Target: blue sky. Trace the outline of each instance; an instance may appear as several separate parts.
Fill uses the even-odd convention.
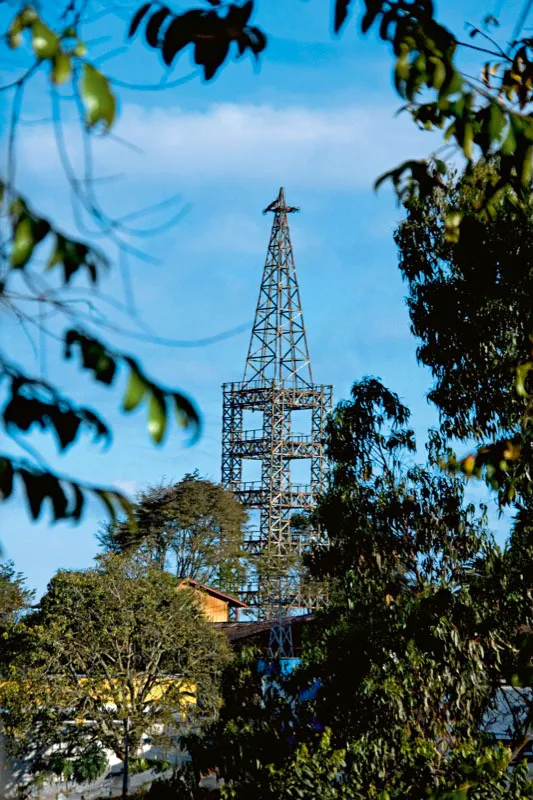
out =
[[[126,264],[140,320],[116,309],[129,294],[117,265],[100,288],[107,299],[91,299],[106,320],[99,333],[112,345],[138,355],[149,375],[186,391],[197,401],[204,419],[204,434],[197,446],[189,447],[175,427],[162,448],[153,447],[147,435],[144,409],[126,417],[119,412],[122,385],[107,391],[58,358],[59,344],[36,334],[34,307],[24,333],[13,318],[0,318],[2,343],[11,357],[63,387],[78,402],[97,407],[113,427],[114,442],[107,452],[83,438],[61,459],[49,437],[35,436],[31,439],[53,466],[85,480],[115,485],[131,493],[148,484],[174,480],[197,467],[207,478],[220,479],[221,383],[242,378],[249,330],[208,347],[172,347],[131,339],[110,329],[118,326],[139,333],[149,329],[172,341],[198,339],[252,322],[271,221],[260,213],[284,185],[288,202],[302,208],[290,221],[315,381],[333,384],[336,401],[347,396],[354,379],[376,374],[410,406],[420,441],[437,417],[424,398],[431,385],[431,375],[417,364],[392,235],[401,214],[390,190],[372,191],[375,177],[404,159],[429,153],[439,139],[417,131],[407,118],[393,116],[400,104],[391,87],[391,62],[386,48],[372,37],[363,41],[353,22],[339,39],[331,35],[330,3],[325,0],[260,0],[254,20],[270,34],[269,44],[258,68],[249,60],[230,62],[208,86],[197,76],[175,89],[147,92],[119,89],[120,113],[114,133],[124,141],[99,139],[94,148],[96,187],[103,208],[113,216],[127,215],[178,195],[176,204],[134,221],[140,228],[163,223],[181,209],[182,221],[154,237],[129,240],[146,249],[157,264],[129,257]],[[50,525],[45,513],[37,524],[28,519],[23,499],[18,495],[0,509],[0,534],[5,558],[10,558],[40,593],[56,569],[88,567],[97,549],[94,534],[103,515],[99,506],[89,507],[81,525]],[[31,196],[34,206],[71,232],[77,229],[58,157],[43,83],[37,77],[24,102],[18,147],[18,187]],[[99,62],[108,75],[133,83],[157,83],[165,73],[155,54],[138,42]],[[125,19],[138,4],[123,4],[128,13],[102,15],[84,32],[94,59],[124,45]],[[486,2],[447,2],[441,14],[460,33],[466,20],[478,24],[488,9]],[[62,100],[64,137],[74,165],[81,170],[82,150],[71,102]],[[72,293],[80,302],[76,307],[89,314],[87,285],[80,279]],[[186,54],[177,63],[171,78],[189,75],[195,66]],[[10,97],[0,96],[2,129],[6,131]],[[504,18],[513,21],[522,3],[506,1]],[[3,53],[0,65],[4,78],[14,74]],[[60,330],[59,319],[45,322],[53,334]],[[107,0],[93,0],[95,10],[105,11]],[[116,266],[116,247],[103,243]],[[23,65],[23,55],[16,54],[13,62]]]

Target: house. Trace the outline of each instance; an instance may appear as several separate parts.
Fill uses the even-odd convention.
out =
[[[180,585],[180,588],[190,588],[198,592],[205,615],[210,622],[217,623],[229,623],[230,617],[237,622],[240,610],[248,608],[247,604],[230,595],[212,587],[204,585],[192,578],[184,578]]]

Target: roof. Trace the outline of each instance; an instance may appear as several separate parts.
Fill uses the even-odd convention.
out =
[[[207,586],[191,578],[184,578],[181,583],[180,586],[186,585],[198,590],[203,591],[213,597],[224,600],[231,607],[248,608],[248,605],[242,601],[215,588]]]
[[[270,630],[275,625],[279,622],[275,620],[273,621],[254,621],[232,622],[222,622],[214,623],[217,628],[226,634],[229,642],[233,642],[260,634]],[[291,625],[296,625],[308,623],[313,620],[314,614],[305,614],[287,618],[284,622],[290,619]]]

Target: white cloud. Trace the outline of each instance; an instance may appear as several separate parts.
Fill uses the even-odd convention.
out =
[[[115,488],[123,492],[131,498],[134,498],[140,488],[140,483],[134,480],[123,479],[115,480],[113,484]]]
[[[102,139],[96,143],[97,164],[100,172],[134,172],[139,179],[149,178],[153,182],[179,181],[180,187],[226,182],[237,184],[270,181],[276,184],[288,182],[292,185],[343,189],[368,188],[379,173],[406,158],[429,151],[432,141],[426,134],[422,135],[408,118],[393,118],[393,108],[375,105],[313,109],[301,106],[284,106],[221,103],[211,105],[204,112],[126,105],[114,132],[143,150],[143,155],[137,154],[114,141]],[[23,146],[31,160],[32,170],[41,172],[56,169],[51,140],[53,131],[30,129],[24,135]],[[67,126],[67,136],[74,161],[81,159],[81,146]]]

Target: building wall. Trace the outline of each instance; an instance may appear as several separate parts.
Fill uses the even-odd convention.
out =
[[[204,592],[200,592],[201,600],[207,619],[212,622],[227,622],[229,618],[228,613],[228,603],[222,599],[214,597]]]

